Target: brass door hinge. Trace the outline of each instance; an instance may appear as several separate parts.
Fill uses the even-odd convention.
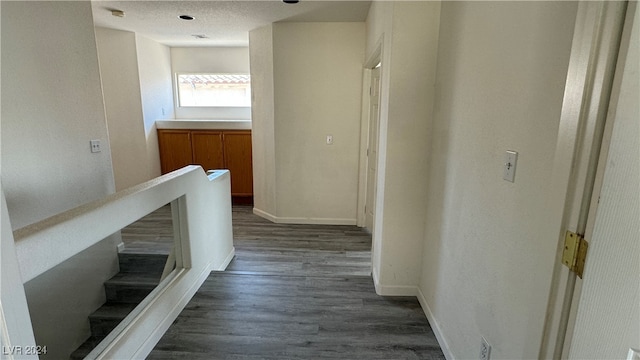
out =
[[[578,277],[582,279],[588,247],[588,243],[583,236],[567,230],[565,237],[565,242],[562,257],[562,263],[572,271],[576,273]]]

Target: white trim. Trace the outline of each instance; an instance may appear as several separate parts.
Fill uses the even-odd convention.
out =
[[[368,155],[368,147],[369,121],[370,117],[369,110],[370,105],[371,73],[371,69],[363,68],[362,96],[360,128],[359,173],[357,207],[357,214],[356,225],[364,228],[366,221],[365,205],[366,206]]]
[[[579,3],[568,69],[551,180],[549,186],[552,202],[548,207],[554,212],[549,217],[557,219],[558,232],[557,247],[542,341],[539,358],[563,358],[570,342],[572,315],[571,303],[577,283],[579,289],[580,281],[562,265],[560,259],[564,242],[564,232],[568,230],[584,234],[593,186],[593,181],[603,128],[602,125],[606,115],[606,104],[610,98],[611,84],[618,48],[625,3],[619,2],[587,2]]]
[[[409,285],[387,285],[379,284],[376,287],[376,291],[378,295],[385,296],[417,296],[417,287]]]
[[[417,298],[425,314],[433,332],[447,360],[453,360],[455,359],[443,334],[439,324],[435,318],[428,304],[424,295],[419,287],[417,289]]]
[[[258,216],[270,221],[274,223],[278,223],[276,221],[276,217],[273,215],[267,212],[254,207],[253,209],[253,213]]]
[[[417,296],[417,287],[409,285],[385,285],[381,284],[377,275],[375,271],[372,271],[372,276],[376,293],[381,296]]]
[[[224,271],[228,266],[235,256],[235,247],[233,247],[226,258],[222,262],[219,267],[215,268],[215,266],[212,266],[211,271]]]
[[[262,210],[258,209],[254,207],[253,212],[254,214],[270,221],[274,223],[281,224],[302,224],[325,225],[356,225],[357,222],[355,218],[350,219],[348,218],[313,218],[291,217],[278,217],[271,214]]]

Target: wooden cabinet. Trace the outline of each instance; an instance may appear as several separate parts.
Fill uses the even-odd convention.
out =
[[[237,196],[253,196],[252,165],[252,149],[251,134],[247,132],[235,131],[224,131],[223,137],[225,160],[225,168],[229,169],[231,174],[231,183],[232,193]]]
[[[251,130],[180,130],[158,129],[158,136],[161,166],[161,170],[163,174],[176,170],[190,164],[201,165],[205,170],[218,169],[229,169],[231,176],[231,192],[235,202],[246,202],[251,201],[253,194]]]
[[[193,163],[192,148],[189,131],[181,130],[158,130],[158,136],[159,148],[162,174],[167,173]]]
[[[223,148],[222,132],[196,131],[191,132],[192,140],[193,163],[201,165],[205,170],[227,168],[225,164]]]

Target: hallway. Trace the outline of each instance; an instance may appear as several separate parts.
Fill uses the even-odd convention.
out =
[[[317,359],[321,358],[342,359],[444,359],[443,354],[417,300],[410,297],[383,297],[376,295],[370,273],[371,236],[356,226],[291,225],[275,224],[253,215],[250,207],[233,207],[235,258],[226,271],[212,273],[150,354],[149,359]]]

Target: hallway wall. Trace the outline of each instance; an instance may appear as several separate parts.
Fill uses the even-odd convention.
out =
[[[146,140],[143,119],[135,35],[131,32],[97,27],[95,30],[98,53],[110,143],[112,150],[113,168],[116,190],[121,190],[148,180],[150,164],[147,160],[147,153]]]
[[[251,31],[250,41],[253,105],[254,188],[256,213],[276,222],[300,223],[355,224],[356,220],[360,134],[360,116],[365,35],[364,23],[276,23],[271,26]],[[332,146],[325,143],[327,135],[332,135],[334,140]]]
[[[376,204],[373,237],[373,272],[377,293],[387,295],[415,295],[420,275],[422,247],[424,238],[427,201],[428,155],[431,144],[431,132],[440,15],[440,2],[373,2],[367,21],[367,58],[375,52],[379,41],[382,41],[382,55],[379,146]]]
[[[454,358],[477,358],[483,335],[492,346],[491,358],[538,358],[557,243],[557,229],[550,229],[546,215],[549,211],[547,185],[550,181],[577,7],[575,2],[443,2],[442,7],[433,131],[428,183],[428,209],[426,217],[426,238],[422,258],[421,295]],[[502,179],[505,150],[519,151],[518,164],[514,184]]]

